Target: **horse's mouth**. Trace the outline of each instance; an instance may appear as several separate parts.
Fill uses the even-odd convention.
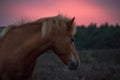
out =
[[[76,70],[77,69],[79,65],[78,61],[75,62],[71,61],[68,65],[68,69],[71,70]]]

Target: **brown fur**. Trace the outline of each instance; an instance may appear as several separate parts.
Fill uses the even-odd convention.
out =
[[[33,75],[34,69],[36,62],[37,57],[39,56],[46,51],[50,49],[54,51],[56,55],[58,55],[61,60],[67,65],[67,64],[70,59],[71,51],[72,53],[76,59],[77,60],[79,61],[79,58],[76,51],[74,47],[75,46],[71,44],[71,41],[70,41],[73,36],[73,32],[71,32],[75,26],[73,26],[74,23],[71,24],[72,28],[68,30],[66,29],[70,27],[70,24],[68,27],[67,24],[68,24],[70,19],[62,16],[60,17],[62,18],[57,18],[61,15],[58,16],[47,18],[43,18],[39,20],[33,22],[27,23],[20,25],[15,28],[8,30],[6,36],[3,37],[0,42],[0,80],[33,80]],[[43,32],[42,29],[43,27],[47,27],[46,29],[50,27],[51,28],[48,34],[47,31],[48,31],[47,29],[44,37],[42,36]],[[52,21],[51,27],[47,24],[45,25],[47,26],[43,26],[44,22],[49,21],[47,20]],[[62,21],[63,24],[60,24],[58,26],[58,21],[59,23]],[[54,19],[57,20],[57,21],[52,20]],[[65,20],[68,19],[67,21]]]

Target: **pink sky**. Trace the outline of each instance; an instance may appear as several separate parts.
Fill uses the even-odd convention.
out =
[[[34,0],[34,3],[32,0],[22,3],[22,0],[21,1],[21,3],[8,3],[10,4],[6,6],[2,6],[1,11],[2,11],[2,15],[0,14],[3,17],[0,20],[1,21],[0,24],[1,26],[4,22],[4,24],[10,24],[15,22],[13,21],[20,19],[18,18],[22,17],[26,19],[26,18],[30,20],[35,20],[41,18],[41,17],[54,16],[60,13],[67,16],[71,18],[75,16],[76,18],[75,22],[79,25],[83,24],[88,25],[92,22],[94,22],[98,24],[99,25],[103,23],[107,22],[111,24],[116,24],[116,23],[120,24],[120,14],[119,16],[120,11],[117,11],[117,9],[115,9],[106,4],[107,6],[100,4],[94,0],[92,0],[90,3],[90,0],[50,0],[46,0],[46,2],[41,0]],[[51,2],[52,1],[54,2]]]

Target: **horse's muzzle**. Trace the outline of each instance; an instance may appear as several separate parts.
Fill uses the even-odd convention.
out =
[[[68,69],[71,70],[76,70],[78,67],[79,66],[79,62],[77,61],[70,61],[70,63],[68,65]]]

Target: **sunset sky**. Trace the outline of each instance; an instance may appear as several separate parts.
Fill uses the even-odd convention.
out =
[[[120,24],[120,0],[0,0],[0,26],[7,25],[15,23],[15,22],[20,20],[20,18],[23,18],[28,21],[32,21],[41,18],[41,17],[54,16],[60,13],[67,16],[71,18],[75,16],[76,18],[76,20],[75,20],[78,25],[85,24],[85,25],[89,25],[91,22],[96,23],[99,25],[103,23],[108,22],[110,24],[116,24],[116,23]]]

